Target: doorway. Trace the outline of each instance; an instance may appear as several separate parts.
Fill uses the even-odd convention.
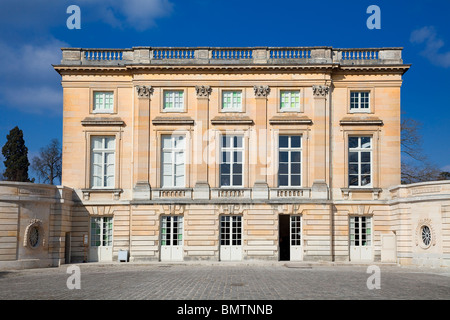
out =
[[[289,261],[290,259],[290,216],[288,215],[279,215],[279,260],[282,261]]]

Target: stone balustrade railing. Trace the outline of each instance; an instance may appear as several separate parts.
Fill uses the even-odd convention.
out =
[[[135,47],[131,49],[95,49],[73,48],[62,48],[62,58],[61,65],[97,65],[101,66],[124,65],[167,64],[191,64],[195,65],[208,64],[212,65],[229,64],[254,64],[258,65],[303,64],[315,64],[372,65],[381,64],[394,65],[403,64],[402,57],[402,48],[373,48],[351,49],[337,49],[330,47],[238,47],[234,48],[212,47]]]

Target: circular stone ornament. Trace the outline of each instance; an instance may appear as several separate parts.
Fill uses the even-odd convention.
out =
[[[44,243],[44,231],[42,221],[38,219],[32,219],[27,227],[25,231],[24,241],[23,246],[31,249],[35,249],[42,245],[43,247]]]
[[[436,235],[432,224],[430,219],[424,219],[420,221],[419,222],[416,229],[416,247],[417,245],[424,249],[427,249],[436,244]]]

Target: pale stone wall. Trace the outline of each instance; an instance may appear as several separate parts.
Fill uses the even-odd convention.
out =
[[[0,268],[15,268],[53,266],[57,266],[65,262],[65,246],[66,234],[71,232],[72,189],[62,187],[29,183],[9,182],[0,182]],[[33,247],[29,241],[30,231],[32,227],[38,228],[39,232],[38,242]]]

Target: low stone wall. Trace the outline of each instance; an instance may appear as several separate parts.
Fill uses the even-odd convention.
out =
[[[0,182],[0,269],[12,269],[59,266],[65,259],[65,235],[71,231],[71,224],[72,190],[65,187],[30,183],[12,182]]]

